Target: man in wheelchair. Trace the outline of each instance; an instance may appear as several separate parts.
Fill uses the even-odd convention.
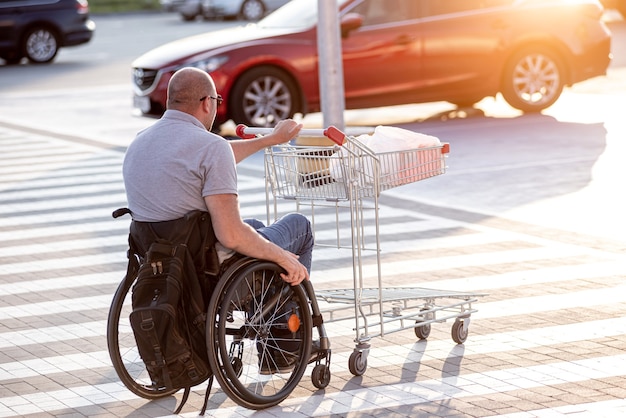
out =
[[[258,151],[270,146],[286,142],[296,137],[302,126],[292,120],[280,121],[270,135],[250,140],[235,140],[229,141],[211,132],[217,109],[222,103],[222,98],[218,95],[213,81],[207,73],[195,68],[182,68],[173,75],[168,86],[167,111],[155,124],[139,133],[129,146],[123,164],[123,174],[129,208],[137,224],[147,223],[154,225],[183,218],[188,212],[201,211],[209,213],[220,261],[235,253],[276,263],[283,269],[282,280],[293,286],[309,279],[313,245],[313,236],[310,223],[306,217],[294,212],[267,226],[256,220],[242,220],[239,209],[236,164]],[[262,373],[282,372],[281,368],[290,367],[283,357],[283,362],[259,360]]]
[[[228,141],[211,132],[217,108],[222,102],[209,75],[204,71],[193,68],[183,68],[175,73],[169,82],[167,108],[162,118],[152,126],[140,132],[128,148],[123,166],[124,181],[129,205],[134,221],[157,222],[177,219],[194,210],[209,211],[218,241],[223,247],[245,255],[274,262],[285,269],[284,280],[293,285],[309,279],[313,238],[308,220],[300,215],[291,216],[272,225],[255,230],[241,219],[238,200],[236,164],[256,152],[270,146],[286,142],[296,137],[302,126],[291,120],[279,121],[272,134],[257,139]]]

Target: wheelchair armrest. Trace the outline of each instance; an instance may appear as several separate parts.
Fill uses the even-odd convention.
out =
[[[129,214],[132,216],[132,213],[130,209],[126,208],[120,208],[114,211],[113,210],[112,217],[114,218],[118,218],[124,215]]]

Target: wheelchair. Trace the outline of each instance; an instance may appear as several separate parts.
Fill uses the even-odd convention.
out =
[[[239,405],[251,409],[262,409],[277,405],[289,396],[301,380],[309,364],[314,364],[311,374],[312,385],[322,390],[330,383],[330,345],[311,281],[306,281],[295,287],[285,283],[280,276],[282,268],[272,262],[236,255],[226,263],[210,296],[207,311],[206,342],[209,363],[213,374],[226,395]],[[122,383],[135,395],[150,400],[168,397],[180,389],[166,389],[154,385],[139,354],[129,320],[132,290],[136,277],[127,274],[117,288],[110,307],[107,326],[107,343],[112,364]],[[319,337],[312,353],[314,327]],[[117,210],[112,216],[117,217],[130,212]],[[140,262],[140,255],[129,252],[129,257],[135,257]]]

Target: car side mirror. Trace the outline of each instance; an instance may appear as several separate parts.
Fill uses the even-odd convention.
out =
[[[345,38],[349,35],[349,33],[361,27],[363,23],[363,16],[357,13],[348,13],[342,17],[340,24],[342,37]]]

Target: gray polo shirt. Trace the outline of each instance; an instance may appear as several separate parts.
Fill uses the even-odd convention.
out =
[[[155,124],[139,133],[127,149],[123,165],[123,174],[129,209],[133,212],[133,219],[139,221],[153,222],[177,219],[195,209],[207,211],[203,197],[218,194],[237,194],[237,181],[236,164],[232,149],[225,139],[208,131],[194,116],[175,110],[168,110]]]

